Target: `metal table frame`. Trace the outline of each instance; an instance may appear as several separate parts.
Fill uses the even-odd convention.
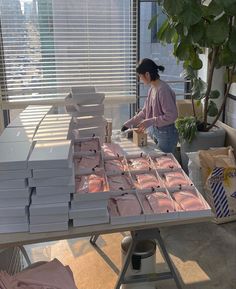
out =
[[[171,260],[167,251],[163,240],[161,236],[160,231],[157,227],[152,229],[148,229],[132,231],[130,233],[132,237],[132,242],[125,257],[125,260],[120,271],[119,272],[117,281],[114,289],[120,289],[121,284],[127,284],[145,282],[151,282],[169,279],[174,279],[177,289],[183,289],[180,283],[174,268]],[[134,275],[126,277],[126,272],[131,261],[132,256],[136,245],[139,241],[144,240],[149,240],[155,240],[156,244],[158,245],[163,257],[169,268],[170,272],[157,273],[153,273],[138,275]],[[96,243],[97,239],[98,239],[99,235],[93,235],[90,239],[90,243],[94,246],[98,247]],[[108,265],[117,273],[117,268],[113,263]],[[105,260],[105,255],[101,255],[102,256]],[[109,262],[113,262],[110,259]]]

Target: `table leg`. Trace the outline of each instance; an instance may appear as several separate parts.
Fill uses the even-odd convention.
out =
[[[96,242],[99,237],[99,235],[92,235],[90,239],[90,243],[93,245],[95,245]]]

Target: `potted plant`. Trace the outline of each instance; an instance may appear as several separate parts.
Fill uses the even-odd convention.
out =
[[[184,145],[186,151],[194,151],[212,146],[207,140],[200,141],[200,147],[198,147],[197,140],[201,136],[212,131],[224,108],[229,91],[233,80],[233,76],[235,72],[236,56],[236,24],[235,20],[236,12],[236,0],[229,0],[225,1],[217,0],[201,0],[177,0],[174,4],[172,0],[157,0],[167,18],[157,33],[157,38],[163,43],[173,43],[173,53],[177,59],[183,61],[184,72],[184,76],[191,81],[192,87],[192,93],[191,97],[192,101],[193,113],[192,117],[181,118],[176,121],[176,125],[181,139],[181,149]],[[215,70],[223,67],[228,67],[228,80],[227,87],[222,98],[222,102],[219,109],[214,101],[221,96],[218,90],[212,90],[212,83]],[[207,53],[209,66],[208,69],[207,83],[204,83],[198,75],[198,71],[202,68],[203,64],[199,54]],[[203,105],[203,113],[201,117],[198,117],[195,112],[195,105]],[[155,24],[158,14],[151,19],[149,27]],[[216,141],[213,141],[213,147],[217,145],[218,135],[216,135]],[[204,144],[202,148],[201,143]]]

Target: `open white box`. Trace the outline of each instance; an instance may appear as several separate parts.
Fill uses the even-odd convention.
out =
[[[126,156],[127,163],[127,167],[126,169],[133,173],[133,172],[140,171],[146,171],[154,168],[152,163],[149,157],[149,155],[142,153],[134,153],[136,154]],[[140,167],[135,168],[131,165],[136,162],[140,159],[141,161],[144,160],[144,162],[147,162],[147,167],[141,169]]]
[[[101,146],[99,137],[90,137],[86,138],[83,138],[77,139],[73,141],[74,145],[74,156],[77,157],[85,155],[92,155],[101,152]],[[91,141],[92,142],[97,142],[97,146],[96,144],[97,149],[93,150],[92,149],[84,150],[81,151],[81,147],[82,143],[89,142]]]
[[[127,194],[126,192],[120,193],[122,192],[115,192],[117,193],[113,193],[113,194],[108,201],[108,210],[110,217],[110,223],[114,225],[115,224],[125,224],[134,223],[145,222],[145,216],[143,210],[143,209],[137,196],[136,192],[132,192],[128,193],[131,194],[136,197],[136,198],[140,205],[141,211],[141,215],[137,215],[123,216],[112,215],[112,211],[111,209],[112,201],[111,203],[112,198],[116,197],[117,196],[121,196]]]
[[[116,158],[104,160],[104,168],[106,173],[110,174],[114,174],[121,173],[127,171],[127,165],[128,167],[126,159],[123,157],[116,157]],[[112,168],[108,166],[111,165],[112,161],[113,163],[114,161],[119,163],[121,167],[122,168],[118,168],[115,166]]]
[[[150,161],[152,162],[152,167],[156,169],[158,171],[168,170],[181,168],[180,164],[179,163],[173,155],[174,154],[168,153],[160,153],[156,154],[149,154]],[[159,166],[159,163],[155,160],[158,159],[162,160],[162,161]],[[166,157],[166,163],[164,160]],[[163,166],[161,166],[161,163],[163,163]],[[168,164],[169,162],[170,166]],[[173,166],[172,164],[173,162]]]
[[[147,171],[148,170],[143,170],[131,172],[130,173],[132,177],[133,182],[137,191],[145,189],[156,189],[163,188],[165,187],[164,183],[157,173],[156,170],[150,169]],[[141,185],[139,184],[137,179],[135,178],[140,175],[149,175],[154,176],[158,185],[154,187],[141,187]]]
[[[75,175],[80,175],[91,174],[101,170],[101,169],[104,170],[104,167],[101,152],[96,152],[92,153],[92,152],[89,154],[87,154],[79,156],[75,155],[74,159]],[[97,161],[95,161],[99,163],[93,167],[87,166],[89,167],[83,167],[85,166],[81,165],[81,161],[87,161],[85,160],[91,161],[96,158]]]
[[[125,193],[133,193],[135,190],[135,186],[133,182],[132,178],[129,172],[128,171],[124,172],[113,172],[109,171],[111,172],[106,172],[108,184],[109,193],[111,196],[114,195],[121,194],[122,192]],[[116,177],[118,176],[122,178],[123,177],[125,178],[125,182],[128,184],[129,188],[123,187],[121,186],[116,189],[114,189],[112,184],[110,183],[114,180],[113,179],[112,177]]]
[[[174,211],[162,213],[154,213],[150,206],[150,211],[147,210],[143,204],[144,198],[146,198],[146,195],[151,194],[157,192],[161,192],[165,193],[172,203],[173,204],[173,208],[175,208],[174,202],[166,188],[158,188],[160,189],[151,190],[153,189],[145,190],[141,190],[137,192],[137,195],[143,209],[143,210],[145,217],[146,222],[159,221],[166,221],[173,220],[173,221],[177,219],[179,215],[177,211]]]
[[[87,192],[85,193],[81,192],[77,192],[73,194],[73,199],[76,201],[91,201],[102,200],[106,200],[109,198],[108,185],[106,176],[103,170],[100,170],[93,173],[94,174],[100,176],[104,179],[103,190],[96,192]],[[76,177],[77,182],[79,182],[82,177],[85,176],[89,176],[92,174],[84,174],[86,175]]]
[[[181,219],[189,219],[197,217],[213,217],[212,212],[210,207],[199,191],[193,186],[183,186],[182,188],[172,189],[169,188],[168,190],[171,196],[172,196],[174,192],[185,191],[190,191],[194,193],[200,200],[204,208],[205,209],[199,210],[184,210],[178,211],[178,218]],[[174,199],[173,196],[172,198]]]
[[[194,186],[191,179],[189,178],[181,168],[177,169],[175,169],[165,170],[157,171],[157,173],[160,177],[166,187],[171,189],[175,188],[178,189],[182,187],[183,186]],[[166,174],[171,175],[169,174],[173,175],[173,179],[175,179],[174,174],[176,173],[180,173],[183,177],[183,181],[180,180],[179,183],[175,182],[175,185],[169,185],[166,180],[165,177]]]
[[[118,144],[112,143],[104,143],[102,147],[102,151],[103,159],[106,160],[111,160],[118,157],[124,157],[125,154],[123,150]]]

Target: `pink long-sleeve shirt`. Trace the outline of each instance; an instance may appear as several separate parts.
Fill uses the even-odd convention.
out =
[[[160,127],[166,126],[174,123],[177,118],[178,114],[176,104],[176,97],[174,92],[166,82],[160,80],[155,97],[152,96],[152,86],[149,90],[148,95],[143,108],[139,113],[125,123],[124,125],[128,127],[136,126],[146,119],[153,119],[153,126]]]

